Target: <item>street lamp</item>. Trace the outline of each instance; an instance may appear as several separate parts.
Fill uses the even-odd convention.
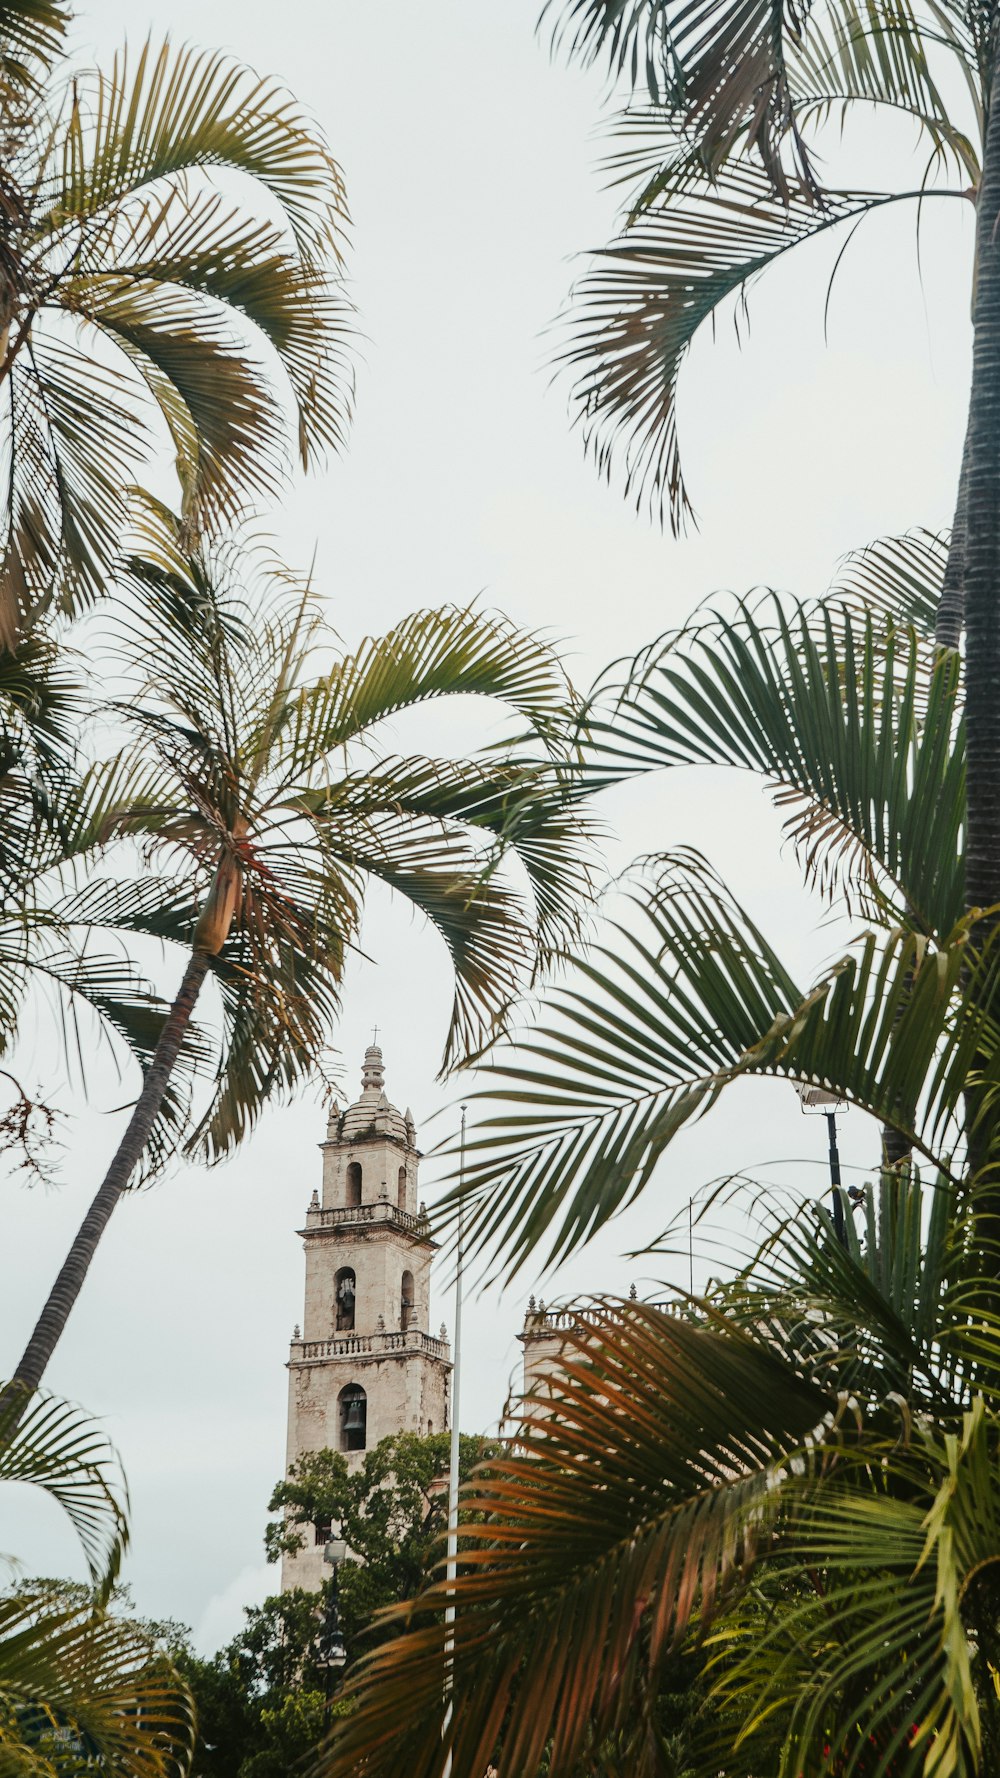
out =
[[[837,1115],[847,1110],[847,1103],[837,1095],[819,1087],[800,1083],[796,1088],[803,1114],[826,1116],[829,1141],[829,1164],[834,1228],[837,1239],[846,1247],[846,1235],[842,1197],[840,1191],[841,1183],[840,1160],[836,1126]]]
[[[333,1568],[324,1617],[317,1645],[316,1664],[324,1670],[325,1682],[326,1711],[329,1712],[331,1694],[336,1677],[346,1664],[347,1653],[339,1621],[339,1597],[338,1570],[347,1555],[347,1546],[342,1537],[331,1537],[324,1547],[324,1561]]]

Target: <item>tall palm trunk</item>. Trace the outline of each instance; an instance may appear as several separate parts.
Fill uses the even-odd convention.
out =
[[[111,1214],[124,1193],[146,1147],[161,1106],[211,958],[201,948],[191,954],[179,990],[166,1019],[133,1112],[111,1164],[85,1216],[11,1380],[0,1399],[0,1409],[8,1403],[16,1391],[22,1393],[25,1405],[31,1392],[38,1387],[76,1301]]]
[[[964,598],[967,640],[966,701],[968,768],[968,826],[966,864],[966,906],[987,908],[1000,901],[1000,541],[1000,73],[997,35],[994,23],[994,79],[987,125],[977,223],[973,369],[969,416],[969,456],[965,515]]]
[[[992,76],[977,215],[973,363],[967,442],[965,512],[955,514],[959,527],[964,523],[963,597],[966,631],[967,818],[965,891],[967,909],[988,908],[1000,902],[1000,37],[996,5],[992,6]],[[989,1139],[980,1117],[975,1135],[970,1134],[970,1164],[975,1175]],[[1000,1202],[994,1190],[984,1237],[991,1246],[999,1231]],[[981,1110],[976,1093],[971,1094],[970,1112]]]

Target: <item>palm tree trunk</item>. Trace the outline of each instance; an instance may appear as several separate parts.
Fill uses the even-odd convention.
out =
[[[0,1409],[7,1405],[15,1391],[23,1394],[25,1406],[31,1393],[37,1389],[76,1301],[107,1224],[142,1155],[160,1109],[209,964],[209,955],[200,948],[190,956],[179,990],[162,1029],[131,1118],[104,1179],[85,1216],[11,1380],[0,1397]]]
[[[988,907],[1000,901],[1000,541],[1000,74],[997,29],[994,21],[993,66],[993,100],[989,108],[977,220],[976,253],[977,264],[972,383],[969,414],[964,563],[963,577],[966,630],[966,714],[968,745],[968,816],[966,869],[966,907]]]
[[[992,8],[992,78],[977,210],[972,383],[967,438],[967,468],[964,515],[965,710],[967,737],[967,807],[965,897],[967,910],[990,908],[1000,901],[1000,36],[996,8]],[[980,1096],[974,1089],[966,1094],[970,1179],[976,1179],[989,1153],[992,1117],[983,1117]],[[997,1268],[994,1245],[1000,1237],[1000,1198],[994,1182],[987,1202],[981,1202],[980,1239],[984,1244],[989,1274]],[[976,950],[980,950],[990,929],[981,925],[976,932]]]

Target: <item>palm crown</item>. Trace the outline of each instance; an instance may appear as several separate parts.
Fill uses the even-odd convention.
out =
[[[133,687],[114,709],[138,736],[132,758],[117,756],[95,780],[103,841],[141,843],[145,866],[140,877],[95,875],[57,906],[65,928],[147,935],[185,947],[188,958],[181,985],[159,1034],[131,1120],[18,1367],[15,1382],[35,1389],[80,1287],[106,1221],[167,1113],[174,1124],[178,1105],[166,1095],[204,1055],[190,1021],[201,987],[211,975],[222,1003],[222,1032],[212,1093],[188,1144],[213,1158],[227,1151],[250,1127],[262,1106],[314,1070],[329,1035],[350,946],[357,940],[366,879],[378,878],[424,914],[448,946],[457,985],[445,1065],[481,1048],[538,968],[576,933],[589,880],[589,837],[569,748],[576,721],[570,690],[553,651],[496,616],[448,607],[419,613],[318,670],[331,645],[309,591],[276,568],[226,550],[189,557],[151,545],[124,574],[128,613],[118,632]],[[514,712],[523,737],[461,760],[384,753],[378,742],[378,723],[433,699],[458,692],[498,700]]]
[[[45,21],[60,8],[3,8],[0,30],[13,29],[38,74],[0,90],[3,155],[0,380],[6,457],[0,631],[5,641],[55,599],[71,611],[101,593],[125,523],[130,483],[168,444],[180,487],[182,512],[189,536],[231,518],[280,484],[292,447],[274,371],[290,391],[295,409],[294,445],[304,464],[341,442],[350,404],[350,377],[344,350],[348,311],[337,278],[346,214],[341,177],[329,151],[286,92],[224,56],[151,44],[116,56],[109,71],[54,72],[30,57],[55,46]],[[264,220],[246,205],[243,188],[256,185],[271,215]]]

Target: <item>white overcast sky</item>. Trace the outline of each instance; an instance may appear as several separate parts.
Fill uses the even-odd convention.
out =
[[[334,626],[350,642],[419,606],[480,595],[521,622],[551,629],[579,680],[678,621],[710,590],[766,584],[817,593],[842,553],[883,533],[949,522],[970,359],[967,294],[972,210],[938,205],[928,221],[918,280],[912,212],[865,223],[837,278],[825,342],[822,297],[838,243],[815,245],[768,277],[751,298],[751,329],[740,350],[729,324],[697,344],[682,387],[683,439],[701,530],[680,544],[655,532],[597,477],[568,424],[565,391],[550,383],[545,332],[573,277],[573,255],[608,238],[615,205],[598,178],[601,77],[553,62],[534,31],[538,0],[379,0],[174,0],[167,12],[173,37],[229,48],[264,72],[280,74],[320,119],[344,169],[355,226],[350,272],[362,323],[356,424],[347,458],[296,491],[269,523],[292,564],[315,566]],[[241,1606],[277,1585],[261,1558],[266,1498],[283,1465],[287,1342],[301,1307],[302,1259],[294,1232],[318,1175],[323,1113],[311,1099],[269,1116],[241,1156],[217,1171],[176,1174],[119,1208],[47,1381],[103,1418],[124,1459],[132,1493],[134,1545],[125,1570],[144,1613],[182,1618],[209,1650],[238,1628]],[[681,842],[701,848],[802,971],[830,956],[833,934],[818,930],[761,791],[736,775],[686,773],[627,793],[607,812],[616,830],[615,859]],[[403,908],[374,897],[338,1041],[353,1094],[373,1022],[381,1027],[389,1094],[436,1140],[460,1091],[434,1083],[451,994],[444,953]],[[645,1201],[542,1292],[653,1286],[669,1268],[619,1257],[653,1237],[702,1182],[725,1171],[822,1152],[821,1126],[803,1124],[790,1087],[745,1086],[672,1150]],[[115,1141],[115,1120],[91,1115],[72,1125],[60,1183],[50,1190],[1,1181],[0,1373],[11,1367]],[[520,1352],[515,1338],[532,1278],[521,1289],[478,1296],[468,1307],[462,1426],[473,1431],[495,1423]],[[20,1501],[0,1540],[34,1572],[79,1572],[79,1557],[56,1509]],[[139,1],[91,0],[80,17],[79,42],[102,53],[165,22]],[[861,1166],[875,1150],[857,1115],[842,1128],[846,1157]],[[848,176],[876,184],[864,153],[888,146],[867,132]],[[454,1320],[440,1280],[432,1320]]]

